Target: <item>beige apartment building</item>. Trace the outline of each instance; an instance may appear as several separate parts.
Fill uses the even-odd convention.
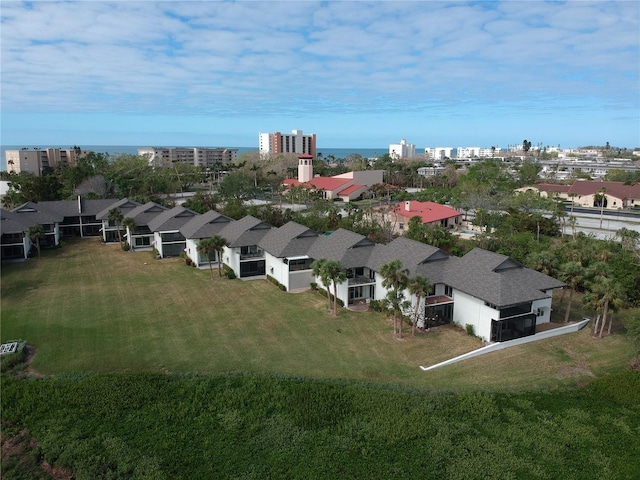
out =
[[[9,173],[14,173],[29,172],[39,177],[48,168],[53,169],[75,164],[78,157],[78,152],[73,149],[48,148],[44,149],[30,149],[25,148],[18,150],[7,150],[5,153],[6,166]]]
[[[225,148],[221,147],[213,148],[189,147],[144,147],[138,149],[138,155],[148,157],[150,162],[156,162],[160,164],[169,164],[178,162],[200,167],[208,168],[212,167],[218,163],[224,165],[234,162],[237,158],[238,149],[234,148]]]

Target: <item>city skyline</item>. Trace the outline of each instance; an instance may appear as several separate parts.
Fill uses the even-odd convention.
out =
[[[1,144],[198,145],[257,146],[259,132],[300,130],[318,135],[318,148],[369,148],[398,143],[403,138],[418,147],[475,145],[503,147],[528,139],[534,144],[569,147],[597,144],[634,148],[640,145],[640,3],[636,2],[218,2],[43,2],[2,2],[1,57]]]

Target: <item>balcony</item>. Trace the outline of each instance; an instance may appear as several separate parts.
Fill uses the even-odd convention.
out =
[[[452,303],[453,301],[454,300],[450,297],[445,295],[433,295],[425,298],[425,305],[430,306],[432,306],[441,304]]]
[[[351,286],[370,284],[375,284],[375,280],[376,279],[363,276],[356,276],[352,278],[348,278],[348,285]]]
[[[249,259],[262,258],[264,257],[264,251],[261,249],[251,249],[245,250],[243,246],[243,248],[240,254],[240,260],[245,260]]]

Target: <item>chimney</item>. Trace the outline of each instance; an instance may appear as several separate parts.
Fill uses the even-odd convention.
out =
[[[406,211],[410,211],[410,201],[405,201],[405,209]]]

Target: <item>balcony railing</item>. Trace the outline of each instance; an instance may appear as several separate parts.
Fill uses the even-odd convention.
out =
[[[264,257],[264,251],[262,250],[257,250],[259,251],[242,253],[240,255],[240,260],[252,259],[255,258],[260,258]]]
[[[349,278],[348,280],[348,284],[349,286],[358,285],[371,284],[375,284],[375,280],[376,279],[363,276],[355,276],[357,277]]]

